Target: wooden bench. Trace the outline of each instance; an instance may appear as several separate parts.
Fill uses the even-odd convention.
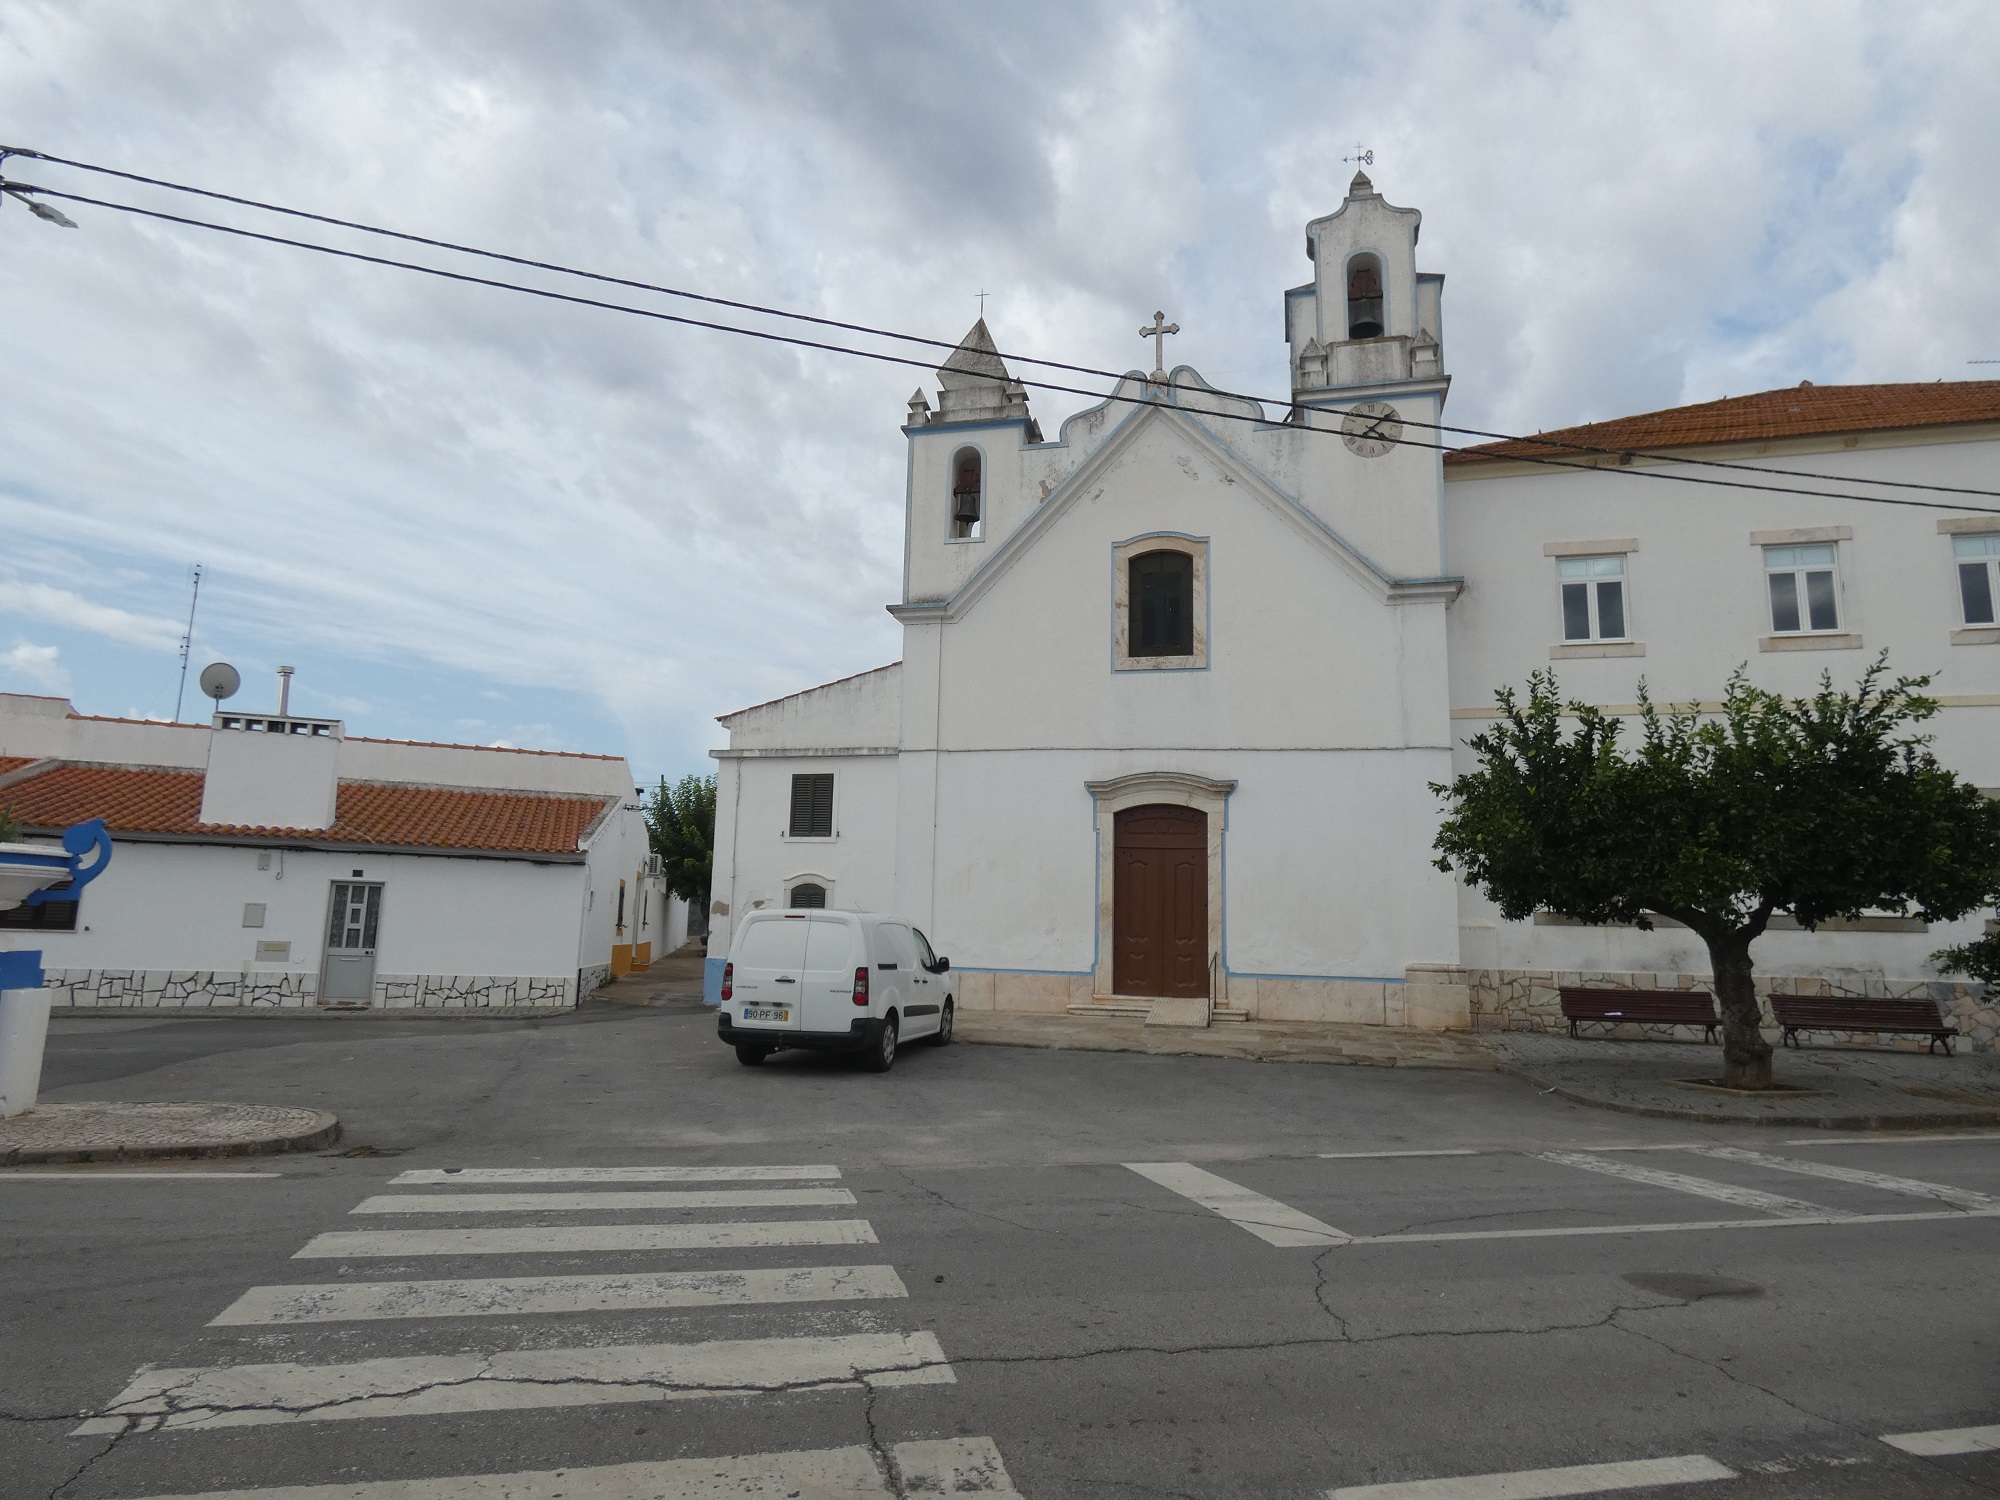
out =
[[[1564,986],[1559,989],[1562,1013],[1569,1022],[1570,1036],[1577,1037],[1579,1023],[1586,1021],[1638,1024],[1703,1026],[1706,1039],[1712,1041],[1720,1022],[1711,993],[1702,991],[1593,988]]]
[[[1952,1038],[1959,1034],[1957,1028],[1943,1020],[1937,1006],[1929,1000],[1903,999],[1860,999],[1835,997],[1771,995],[1772,1013],[1782,1030],[1782,1043],[1800,1047],[1799,1031],[1841,1031],[1886,1034],[1914,1034],[1927,1036],[1931,1053],[1942,1042],[1947,1056],[1952,1055]]]

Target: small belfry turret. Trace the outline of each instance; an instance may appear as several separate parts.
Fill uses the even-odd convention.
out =
[[[940,388],[938,410],[921,414],[914,398],[911,404],[911,425],[937,425],[954,423],[1020,420],[1028,422],[1028,441],[1040,442],[1040,432],[1029,413],[1025,387],[1012,376],[1002,360],[983,317],[975,323],[937,372]]]
[[[1349,401],[1359,392],[1446,381],[1442,364],[1440,303],[1443,275],[1418,272],[1414,258],[1422,217],[1417,210],[1390,206],[1363,172],[1356,172],[1341,208],[1307,225],[1307,254],[1315,266],[1315,280],[1286,293],[1286,337],[1291,346],[1294,401],[1306,405]]]

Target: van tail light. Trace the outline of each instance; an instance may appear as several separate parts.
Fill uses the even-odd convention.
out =
[[[731,1001],[733,994],[733,962],[725,962],[720,991],[720,999],[725,1002]]]
[[[867,1007],[870,999],[869,980],[869,971],[866,966],[858,966],[855,971],[852,995],[852,1003],[857,1006]]]

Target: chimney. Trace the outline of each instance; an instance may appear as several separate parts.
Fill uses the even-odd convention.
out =
[[[276,715],[217,714],[213,717],[199,819],[205,825],[323,830],[331,826],[336,814],[338,749],[345,730],[341,721],[297,717],[287,712],[292,667],[280,667],[280,709]]]

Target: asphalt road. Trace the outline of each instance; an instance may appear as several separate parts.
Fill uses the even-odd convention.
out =
[[[1882,1438],[2000,1424],[2000,1138],[1872,1141],[1674,1124],[1594,1112],[1497,1076],[973,1046],[911,1049],[886,1077],[805,1055],[746,1070],[712,1038],[710,1012],[684,1004],[525,1022],[402,1022],[371,1018],[58,1022],[45,1097],[226,1100],[317,1105],[341,1114],[348,1137],[330,1154],[162,1167],[0,1173],[0,1495],[78,1500],[275,1492],[294,1500],[695,1500],[712,1495],[1322,1496],[1342,1487],[1673,1459],[1598,1478],[1689,1482],[1621,1493],[1754,1497],[1996,1494],[2000,1452],[1912,1455]],[[1555,1493],[1518,1480],[1434,1497]],[[494,1488],[445,1481],[501,1472],[541,1476]],[[648,1168],[613,1182],[577,1169]]]

